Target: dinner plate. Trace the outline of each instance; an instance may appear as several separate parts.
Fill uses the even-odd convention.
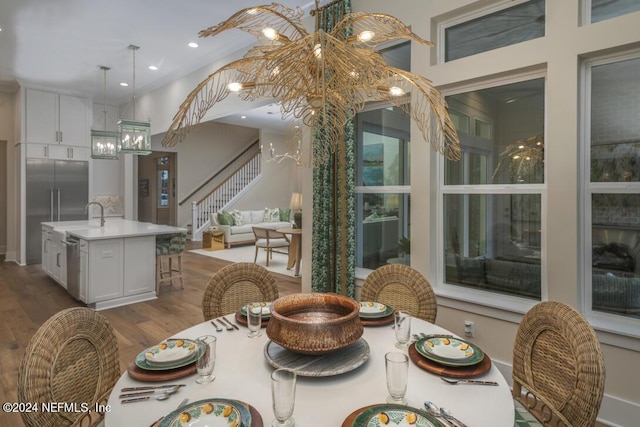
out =
[[[378,318],[385,317],[389,315],[393,312],[393,308],[387,305],[377,302],[368,301],[360,302],[360,308],[359,313],[360,317],[365,318]]]
[[[431,415],[421,410],[403,405],[381,404],[364,408],[358,413],[349,427],[377,427],[384,426],[407,427],[444,427],[444,425]]]
[[[470,366],[480,363],[484,357],[483,351],[472,343],[466,341],[461,339],[446,335],[430,335],[421,339],[416,342],[416,349],[420,355],[428,359],[446,366]]]
[[[151,364],[147,361],[146,357],[147,349],[137,355],[135,361],[135,365],[143,370],[154,371],[170,370],[173,369],[180,368],[195,362],[204,352],[204,347],[199,345],[198,346],[198,350],[192,353],[191,356],[181,361],[173,363],[169,363],[161,365],[157,365]]]
[[[270,318],[270,310],[271,302],[256,302],[251,304],[258,304],[262,305],[262,318]],[[240,312],[243,316],[247,317],[247,305],[241,307]]]
[[[171,339],[149,348],[145,352],[145,359],[150,365],[157,366],[162,366],[173,365],[182,362],[191,358],[198,349],[196,341],[180,339],[176,340]]]
[[[229,427],[233,426],[240,427],[251,427],[251,417],[249,409],[246,404],[235,400],[211,398],[198,401],[183,406],[164,417],[158,427]]]

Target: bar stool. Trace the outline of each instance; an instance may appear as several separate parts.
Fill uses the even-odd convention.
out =
[[[186,233],[181,233],[177,234],[163,235],[156,236],[156,294],[159,295],[160,287],[161,284],[168,281],[170,285],[173,285],[173,279],[179,279],[182,289],[184,289],[184,285],[183,281],[181,263],[182,254],[186,244]],[[165,263],[167,267],[165,270]]]

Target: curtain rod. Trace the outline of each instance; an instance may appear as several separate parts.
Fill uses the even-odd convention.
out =
[[[315,16],[318,11],[321,11],[326,9],[336,4],[345,1],[343,0],[334,0],[317,9],[311,10],[310,13],[311,16]]]

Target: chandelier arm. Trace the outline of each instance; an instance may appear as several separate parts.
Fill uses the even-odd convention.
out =
[[[398,19],[390,15],[378,13],[374,13],[354,12],[347,15],[341,19],[331,31],[331,34],[338,39],[352,41],[372,47],[389,40],[405,39],[414,41],[420,44],[433,47],[433,43],[420,37],[414,33],[403,23]],[[350,36],[349,34],[357,34],[364,30],[374,32],[373,38],[365,42],[361,42],[355,37]]]
[[[211,74],[193,89],[180,106],[163,140],[162,145],[166,147],[173,147],[184,139],[190,132],[192,127],[199,123],[208,111],[217,103],[223,100],[229,95],[230,91],[228,88],[229,74],[235,74],[237,70],[247,66],[248,63],[260,60],[260,58],[243,58],[228,64]]]
[[[380,93],[378,98],[389,102],[405,110],[411,117],[421,131],[425,139],[429,141],[433,150],[441,153],[451,160],[457,160],[461,159],[462,154],[456,128],[447,111],[447,103],[444,96],[433,86],[429,80],[419,75],[389,66],[390,73],[394,73],[388,77],[393,85],[400,87],[407,93],[411,92],[413,96],[413,101],[410,107],[401,104],[401,97],[394,96],[388,93]]]
[[[280,33],[287,35],[287,38],[294,40],[303,37],[308,34],[301,20],[301,16],[305,13],[298,7],[296,11],[290,8],[274,3],[271,5],[263,5],[244,9],[236,13],[226,20],[219,24],[208,28],[199,32],[199,37],[207,37],[214,36],[226,30],[235,28],[249,33],[257,37],[262,36],[262,31],[267,25]]]

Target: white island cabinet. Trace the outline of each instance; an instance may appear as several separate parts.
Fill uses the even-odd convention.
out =
[[[156,298],[155,257],[155,239],[157,235],[181,233],[185,229],[113,218],[107,218],[105,226],[101,228],[98,221],[76,221],[43,223],[43,269],[60,283],[54,275],[51,261],[44,263],[45,259],[52,260],[51,256],[45,257],[52,245],[46,241],[50,237],[49,231],[53,234],[64,232],[67,242],[66,249],[69,253],[69,273],[67,290],[75,297],[89,306],[98,310],[124,305]]]

